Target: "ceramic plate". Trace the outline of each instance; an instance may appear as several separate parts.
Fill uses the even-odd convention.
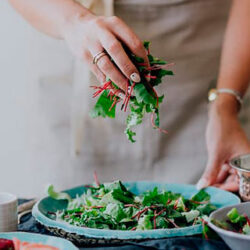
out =
[[[153,239],[169,237],[183,236],[199,234],[202,232],[202,226],[198,225],[181,228],[148,230],[144,231],[128,231],[114,230],[98,229],[78,227],[62,222],[56,221],[50,218],[47,211],[53,212],[64,209],[68,206],[66,201],[58,201],[48,197],[46,197],[37,202],[32,211],[33,215],[38,222],[42,224],[51,231],[68,239],[82,243],[81,238],[110,240],[115,239],[123,240],[142,239]],[[157,187],[162,190],[167,190],[182,194],[185,198],[189,198],[198,191],[197,190],[194,185],[178,184],[167,184],[151,182],[129,182],[124,184],[130,190],[136,194],[140,194],[146,191],[151,190],[155,187]],[[219,208],[240,203],[240,199],[236,195],[213,187],[210,187],[205,190],[211,195],[211,203]],[[81,195],[87,188],[81,186],[64,191],[74,198],[77,194]]]
[[[32,243],[40,243],[49,245],[55,247],[59,248],[61,250],[79,250],[79,249],[75,247],[72,243],[64,239],[58,237],[50,236],[39,234],[23,232],[10,232],[8,233],[0,233],[0,238],[9,239],[17,238],[18,239],[22,241],[24,241]]]

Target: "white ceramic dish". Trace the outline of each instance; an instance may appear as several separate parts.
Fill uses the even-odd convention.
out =
[[[216,226],[210,220],[208,223],[209,227],[210,227],[219,234],[219,235],[232,250],[249,250],[250,248],[250,235],[246,235],[229,231]],[[225,221],[227,217],[227,213],[233,208],[236,207],[239,212],[240,213],[244,213],[250,216],[250,202],[245,202],[247,203],[242,203],[231,206],[225,207],[217,210],[212,213],[209,218],[212,219],[220,220],[221,221]]]

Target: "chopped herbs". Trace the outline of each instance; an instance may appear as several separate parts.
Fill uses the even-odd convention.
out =
[[[68,200],[68,204],[65,210],[56,212],[56,219],[64,221],[72,225],[83,227],[88,227],[92,228],[118,230],[145,230],[170,228],[177,228],[202,224],[203,219],[217,208],[210,203],[210,195],[202,190],[189,199],[185,198],[180,194],[165,190],[159,190],[156,186],[154,189],[139,195],[134,194],[126,188],[121,181],[116,181],[109,183],[100,184],[96,177],[96,184],[87,188],[86,192],[79,196],[69,199],[68,195],[64,193],[56,193],[50,185],[48,192],[49,196],[55,199],[61,199]]]
[[[118,95],[124,91],[119,89],[115,83],[109,80],[101,86],[92,86],[95,90],[93,97],[100,96],[90,114],[91,118],[102,117],[106,117],[115,118],[116,108],[118,103],[121,102],[121,110],[127,111],[128,104],[130,108],[130,112],[127,117],[126,122],[125,134],[126,134],[129,141],[135,142],[134,138],[136,134],[132,129],[143,122],[143,119],[146,113],[151,113],[152,126],[165,134],[167,132],[159,128],[160,123],[159,108],[160,103],[162,103],[164,96],[159,96],[154,88],[156,86],[162,83],[162,78],[167,75],[173,75],[172,71],[163,68],[163,65],[168,66],[165,61],[152,56],[149,50],[149,42],[144,42],[144,46],[148,52],[148,56],[150,67],[147,67],[142,58],[137,57],[130,52],[128,48],[124,47],[128,55],[140,73],[141,77],[141,83],[135,83],[129,80],[127,82],[124,101]]]
[[[243,234],[250,235],[250,218],[245,214],[239,214],[238,210],[236,208],[232,208],[227,214],[227,220],[225,221],[221,221],[213,219],[211,221],[212,223],[221,228],[227,230],[234,232]]]

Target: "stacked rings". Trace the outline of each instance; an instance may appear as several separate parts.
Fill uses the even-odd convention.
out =
[[[101,57],[105,56],[106,55],[108,54],[104,51],[101,52],[97,53],[93,58],[93,64],[97,64]]]

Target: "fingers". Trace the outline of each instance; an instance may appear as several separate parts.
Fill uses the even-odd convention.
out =
[[[90,52],[88,51],[86,51],[83,56],[84,61],[87,62],[90,69],[94,74],[100,83],[104,83],[106,81],[106,77],[105,74],[103,74],[97,66],[98,65],[96,65],[92,63],[93,59],[93,58]]]
[[[215,183],[216,183],[217,176],[219,172],[221,164],[220,160],[216,158],[215,158],[210,161],[209,161],[203,174],[201,178],[198,182],[196,186],[199,190],[206,187],[211,185]]]
[[[224,164],[221,168],[218,174],[216,181],[216,183],[220,184],[220,183],[224,182],[230,173],[231,172],[229,172],[231,168],[228,164]]]
[[[137,83],[141,81],[139,72],[126,53],[121,43],[117,40],[115,36],[110,33],[107,32],[102,36],[101,41],[102,45],[114,61],[117,66],[126,77],[132,81]]]
[[[122,20],[114,16],[109,18],[110,23],[110,27],[114,35],[118,37],[120,41],[121,41],[130,49],[132,53],[139,57],[143,58],[145,63],[147,63],[149,67],[150,66],[149,63],[146,50],[145,49],[142,42],[132,30],[132,29],[127,26]]]
[[[108,54],[107,56],[103,56],[99,59],[97,63],[97,67],[101,70],[102,73],[112,81],[120,88],[123,90],[127,89],[126,88],[126,78],[112,62],[109,57]],[[100,45],[98,45],[94,47],[96,48],[90,48],[90,51],[92,55],[92,58],[101,51],[103,51],[103,47]]]
[[[224,183],[219,184],[215,184],[214,186],[225,190],[233,192],[237,192],[239,188],[239,179],[237,175],[235,174],[233,174],[229,176]]]

